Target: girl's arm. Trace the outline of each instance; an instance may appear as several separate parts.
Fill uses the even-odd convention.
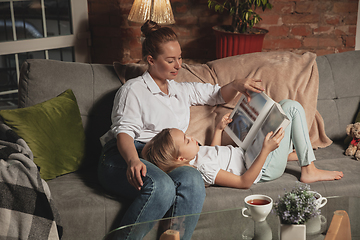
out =
[[[215,130],[212,142],[211,141],[211,146],[221,145],[222,133],[225,128],[225,127],[233,120],[229,118],[230,114],[231,113],[228,113],[223,116],[221,120],[217,125],[215,129]]]
[[[284,132],[281,128],[271,139],[272,132],[268,133],[265,138],[262,149],[260,153],[251,166],[243,175],[239,176],[224,170],[220,170],[217,175],[215,179],[215,184],[222,186],[242,189],[246,189],[250,188],[257,177],[258,176],[269,153],[276,149],[279,145],[284,136]]]

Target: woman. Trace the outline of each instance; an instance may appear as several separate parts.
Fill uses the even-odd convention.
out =
[[[134,199],[121,221],[121,225],[129,224],[159,219],[165,216],[179,216],[189,214],[200,213],[205,196],[205,191],[202,177],[196,169],[186,166],[180,167],[167,174],[149,162],[139,158],[141,151],[145,144],[164,128],[177,128],[185,132],[189,124],[191,105],[205,104],[212,105],[220,104],[231,101],[239,91],[249,96],[247,90],[258,92],[263,90],[259,84],[260,80],[246,79],[236,80],[222,87],[215,85],[199,83],[178,83],[174,81],[182,64],[181,49],[176,35],[172,29],[167,27],[160,27],[152,21],[148,21],[140,28],[145,37],[142,47],[142,54],[144,59],[148,64],[148,70],[141,76],[126,82],[118,91],[114,100],[111,129],[102,138],[102,142],[106,143],[103,149],[103,154],[99,163],[98,172],[99,179],[104,188],[115,194]],[[199,217],[186,218],[184,239],[190,239]],[[134,239],[133,232],[129,230],[128,239]],[[136,237],[146,234],[146,229],[141,234],[137,232]]]

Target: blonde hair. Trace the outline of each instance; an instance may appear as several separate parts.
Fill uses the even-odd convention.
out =
[[[142,44],[142,56],[144,61],[147,62],[147,59],[146,61],[148,55],[152,56],[156,60],[158,56],[159,55],[163,53],[162,45],[166,43],[172,41],[178,41],[178,38],[176,34],[171,28],[167,27],[162,27],[157,24],[157,23],[150,20],[147,20],[143,25],[141,28],[141,31],[145,37],[145,39]]]
[[[166,128],[159,133],[151,140],[146,144],[142,152],[142,157],[146,160],[156,165],[162,170],[167,173],[180,166],[184,164],[176,160],[179,156],[179,150],[174,141],[170,133],[171,129]]]

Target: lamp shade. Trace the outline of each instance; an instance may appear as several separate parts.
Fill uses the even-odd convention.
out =
[[[148,20],[151,20],[159,24],[163,24],[163,25],[176,23],[175,22],[170,2],[170,0],[135,0],[130,11],[128,18],[129,21],[138,22],[143,23]]]

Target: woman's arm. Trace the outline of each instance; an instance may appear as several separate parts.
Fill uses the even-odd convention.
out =
[[[239,176],[224,170],[220,170],[217,175],[215,179],[215,184],[222,186],[242,189],[246,189],[250,188],[255,180],[259,174],[262,168],[269,153],[276,149],[279,145],[284,136],[284,132],[281,128],[271,139],[272,131],[266,135],[262,149],[260,153],[251,166],[243,175]]]
[[[120,153],[126,162],[128,166],[126,175],[129,182],[129,183],[137,189],[140,190],[143,184],[142,177],[145,177],[146,173],[146,165],[140,161],[137,151],[134,144],[134,139],[129,135],[125,133],[119,133],[117,136],[117,146]]]
[[[221,87],[221,94],[225,102],[227,103],[230,101],[240,92],[246,95],[247,96],[247,100],[250,101],[250,96],[248,92],[248,90],[259,93],[260,92],[265,90],[258,84],[262,81],[250,78],[246,78],[244,79],[237,79]]]

